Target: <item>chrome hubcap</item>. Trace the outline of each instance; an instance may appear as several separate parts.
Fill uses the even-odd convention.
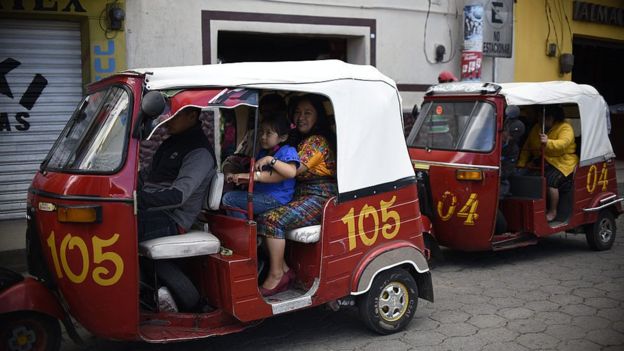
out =
[[[33,331],[23,326],[20,326],[13,329],[11,337],[8,341],[9,345],[9,349],[12,351],[26,351],[31,350],[36,342],[36,333]]]
[[[612,225],[610,220],[606,218],[602,218],[599,224],[599,232],[600,240],[604,242],[608,242],[611,238],[613,234],[613,230]]]
[[[401,318],[407,309],[409,302],[409,295],[406,286],[398,282],[392,282],[383,289],[379,297],[379,305],[378,309],[381,317],[387,321],[395,321]]]

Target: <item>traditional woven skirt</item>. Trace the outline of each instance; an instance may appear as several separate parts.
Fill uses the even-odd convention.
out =
[[[266,212],[258,216],[257,221],[257,227],[258,235],[280,239],[284,239],[286,231],[296,228],[320,224],[324,206],[328,199],[337,193],[337,187],[336,183],[330,182],[319,182],[315,183],[298,183],[296,187],[294,196],[292,201],[285,205]]]

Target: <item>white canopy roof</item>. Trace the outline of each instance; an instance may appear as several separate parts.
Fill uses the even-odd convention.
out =
[[[338,182],[339,192],[342,194],[397,181],[401,179],[415,176],[409,157],[403,132],[401,100],[394,81],[382,74],[375,67],[354,65],[335,60],[316,61],[249,63],[141,69],[130,71],[146,74],[146,87],[150,90],[160,90],[199,87],[241,87],[261,89],[308,92],[327,96],[332,102],[336,121]]]
[[[513,105],[526,105],[572,103],[578,104],[580,115],[582,144],[581,142],[580,165],[582,166],[614,157],[614,153],[608,137],[608,106],[602,96],[592,86],[580,84],[568,81],[552,81],[550,82],[520,83],[504,83],[498,84],[502,87],[500,94],[504,95],[508,104]]]

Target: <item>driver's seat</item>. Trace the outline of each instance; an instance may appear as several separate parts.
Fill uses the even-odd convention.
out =
[[[214,254],[219,252],[220,246],[220,240],[210,232],[206,224],[202,230],[192,230],[184,234],[180,235],[167,236],[144,241],[139,243],[139,251],[140,255],[154,260],[178,258],[190,257]],[[220,205],[224,181],[224,177],[223,173],[217,172],[212,179],[206,199],[206,209],[214,210],[218,210]]]
[[[153,293],[157,311],[161,309],[161,300],[165,301],[164,306],[168,306],[170,311],[177,311],[178,307],[183,312],[193,312],[202,306],[201,298],[198,290],[179,267],[169,259],[176,259],[214,254],[220,252],[220,240],[211,233],[208,226],[204,225],[203,230],[193,230],[184,234],[167,236],[144,241],[139,243],[139,255],[151,259],[154,277]],[[224,177],[222,173],[217,172],[211,181],[204,205],[205,209],[215,210],[219,208],[223,189]],[[173,294],[174,299],[173,304],[167,301],[171,299],[169,291]],[[158,289],[160,279],[163,287]]]

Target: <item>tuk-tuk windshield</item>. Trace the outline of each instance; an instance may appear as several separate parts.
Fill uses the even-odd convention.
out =
[[[120,167],[123,160],[123,152],[128,133],[129,117],[129,93],[121,87],[111,87],[86,96],[78,106],[61,135],[43,163],[41,168],[95,172],[111,172]]]
[[[495,108],[492,104],[482,101],[430,101],[423,104],[422,111],[406,140],[409,147],[432,149],[486,152],[492,150],[494,144],[496,127]]]

